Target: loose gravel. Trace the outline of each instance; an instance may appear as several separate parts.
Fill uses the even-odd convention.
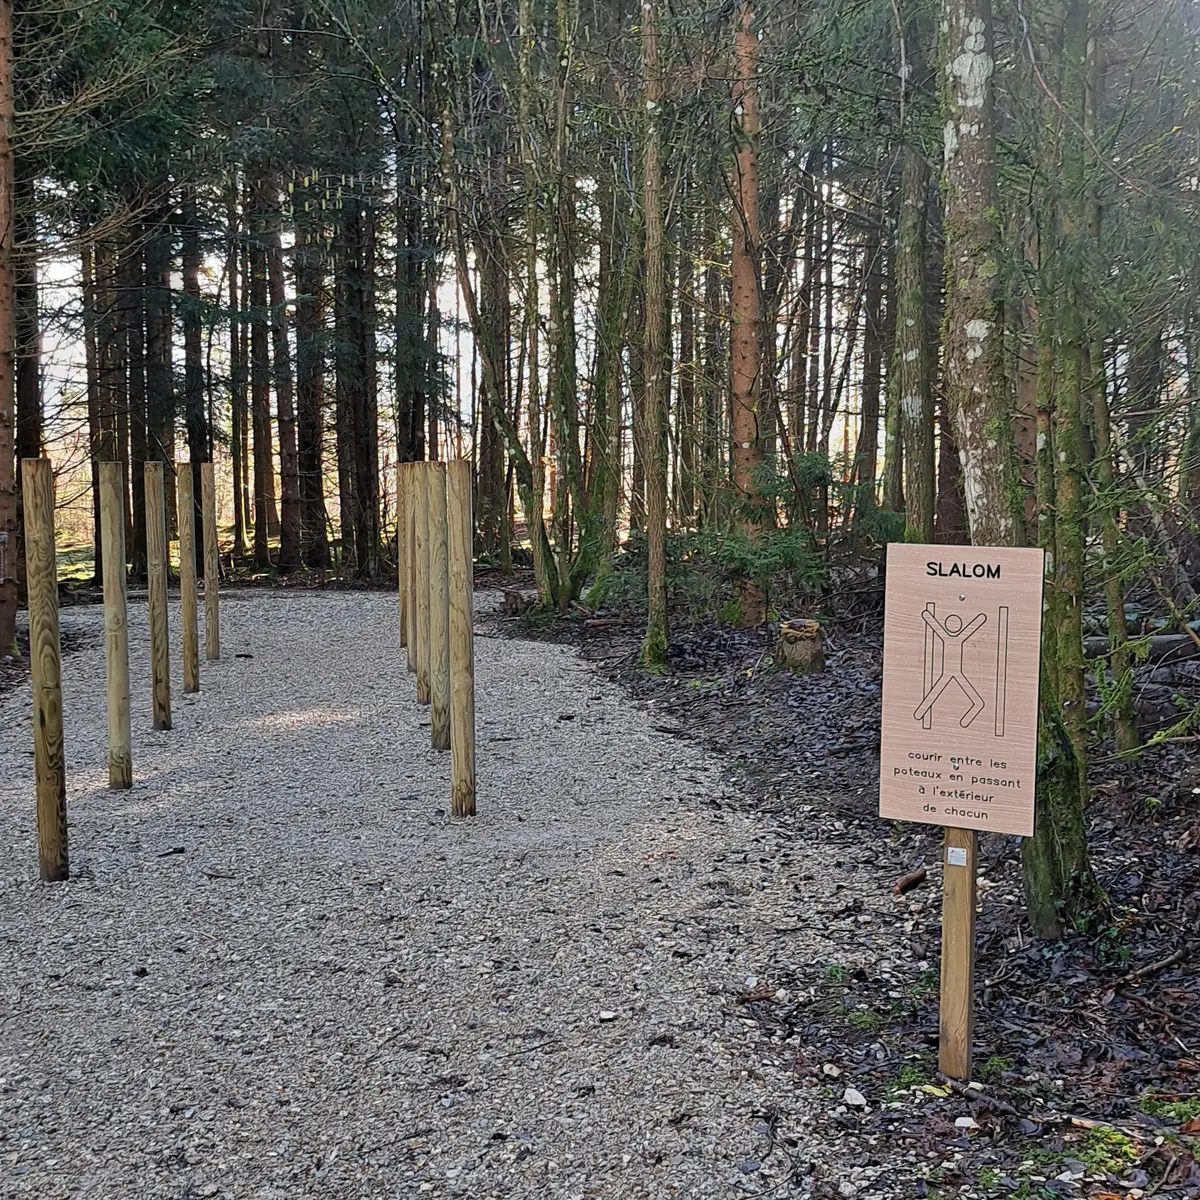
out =
[[[636,707],[562,646],[477,637],[478,818],[449,819],[449,756],[429,751],[428,710],[418,706],[397,645],[395,600],[379,594],[233,592],[222,598],[223,661],[202,665],[200,694],[181,695],[177,596],[172,601],[174,731],[152,732],[146,606],[130,605],[136,787],[125,794],[106,790],[102,617],[99,608],[64,609],[61,621],[76,645],[63,667],[72,881],[54,886],[37,883],[29,684],[0,699],[0,1197],[283,1198],[807,1196],[811,1163],[823,1153],[805,1138],[807,1095],[796,1090],[794,1049],[763,1060],[757,1026],[738,1006],[766,949],[782,939],[799,972],[829,949],[810,912],[855,883],[827,867],[820,845],[795,846],[787,864],[762,851],[752,818],[720,802],[727,785],[713,756],[655,729],[653,707]]]

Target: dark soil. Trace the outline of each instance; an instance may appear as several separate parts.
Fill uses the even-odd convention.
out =
[[[940,830],[882,820],[877,816],[881,654],[880,620],[870,613],[828,631],[826,671],[801,679],[774,668],[772,632],[704,627],[676,637],[664,675],[649,674],[637,664],[641,622],[578,613],[551,623],[528,618],[494,622],[516,635],[569,639],[634,696],[652,705],[660,728],[706,745],[728,761],[744,808],[756,815],[780,854],[801,839],[828,844],[839,868],[867,874],[881,901],[869,915],[851,905],[814,915],[830,923],[830,958],[800,972],[782,962],[763,961],[757,978],[770,981],[737,1007],[757,1018],[765,1041],[796,1053],[797,1087],[830,1087],[830,1072],[872,1098],[867,1110],[834,1104],[824,1132],[831,1144],[846,1141],[846,1163],[868,1163],[886,1147],[916,1154],[914,1178],[894,1183],[896,1196],[975,1194],[1018,1197],[1151,1195],[1200,1197],[1200,762],[1194,736],[1166,743],[1131,765],[1097,754],[1090,775],[1089,835],[1094,867],[1111,904],[1084,931],[1052,944],[1033,940],[1023,915],[1019,838],[981,835],[974,1074],[979,1087],[953,1089],[937,1077],[937,972],[940,950]],[[1192,659],[1153,677],[1186,704],[1200,686],[1200,661]],[[929,879],[902,897],[892,896],[894,881],[924,865]],[[809,999],[776,1002],[776,990]],[[969,1114],[976,1129],[954,1125]]]

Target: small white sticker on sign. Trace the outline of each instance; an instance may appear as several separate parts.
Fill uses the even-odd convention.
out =
[[[967,850],[962,847],[951,847],[947,849],[947,861],[948,865],[959,866],[963,867],[967,866]]]

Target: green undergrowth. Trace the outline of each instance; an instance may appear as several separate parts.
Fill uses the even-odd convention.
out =
[[[1088,1131],[1078,1157],[1090,1170],[1107,1172],[1117,1177],[1138,1163],[1140,1156],[1139,1146],[1130,1136],[1118,1130],[1105,1127],[1099,1127]]]
[[[1200,1097],[1176,1100],[1163,1100],[1153,1095],[1146,1095],[1139,1102],[1139,1108],[1145,1114],[1182,1124],[1195,1119],[1200,1119]]]

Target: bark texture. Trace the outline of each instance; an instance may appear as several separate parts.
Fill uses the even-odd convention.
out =
[[[663,239],[662,162],[662,117],[663,89],[659,50],[659,26],[657,0],[642,0],[642,33],[646,134],[643,168],[646,271],[645,384],[645,444],[648,562],[648,622],[641,656],[646,666],[661,667],[666,662],[669,639],[667,609],[666,544],[665,338],[664,321],[665,266]]]

